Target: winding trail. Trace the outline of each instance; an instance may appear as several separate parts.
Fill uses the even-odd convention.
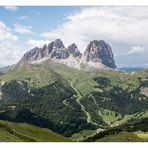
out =
[[[69,98],[68,99],[64,99],[63,102],[64,105],[69,107],[73,109],[74,109],[74,107],[68,104],[67,101]]]
[[[1,85],[0,88],[0,101],[2,98],[2,94]]]
[[[72,88],[76,91],[77,95],[76,102],[80,105],[81,109],[85,114],[87,118],[87,123],[91,123],[95,125],[98,125],[96,123],[91,120],[91,114],[90,116],[89,112],[86,111],[84,106],[81,102],[80,99],[81,101],[82,97],[80,93],[74,86],[73,82],[71,82],[67,77],[66,79],[70,84]]]
[[[3,95],[1,87],[6,83],[4,81],[0,81],[0,101],[2,99],[2,95]]]

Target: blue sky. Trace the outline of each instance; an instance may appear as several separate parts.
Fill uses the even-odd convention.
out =
[[[79,7],[42,7],[34,7],[28,6],[30,7],[21,6],[23,7],[17,7],[17,9],[15,10],[11,10],[3,8],[5,7],[0,7],[0,17],[1,21],[5,22],[11,29],[16,22],[20,22],[24,24],[25,25],[32,25],[33,27],[33,31],[37,33],[43,32],[49,30],[53,28],[57,25],[59,25],[66,19],[64,18],[70,14],[68,13],[73,13],[80,9]],[[23,16],[29,17],[27,18],[29,19],[23,19],[25,20],[18,19]],[[44,25],[45,26],[41,27],[41,22],[43,26]]]
[[[74,42],[77,44],[81,52],[85,52],[84,51],[87,45],[91,40],[104,40],[109,43],[112,47],[117,67],[139,66],[142,67],[148,67],[148,32],[146,29],[148,25],[148,7],[82,7],[56,7],[36,7],[38,6],[33,7],[29,6],[30,7],[0,7],[0,66],[4,66],[13,64],[17,62],[23,55],[27,51],[36,46],[42,47],[43,45],[48,43],[60,37],[66,46]]]
[[[73,13],[81,8],[77,7],[34,7],[28,6],[30,7],[16,7],[17,9],[15,10],[7,9],[3,7],[0,7],[0,21],[4,22],[9,28],[12,28],[12,32],[19,38],[18,42],[26,48],[28,48],[29,47],[25,44],[28,39],[32,39],[37,40],[43,39],[44,38],[39,35],[43,32],[49,31],[51,30],[65,21],[65,19],[68,15],[69,13]],[[25,33],[21,33],[13,31],[14,25],[15,24],[20,24],[23,26],[31,26],[31,29],[30,29],[33,33],[34,34]]]

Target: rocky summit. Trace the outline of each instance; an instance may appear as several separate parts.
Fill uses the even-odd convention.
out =
[[[95,41],[90,42],[87,47],[84,53],[84,57],[85,55],[86,57],[87,62],[91,61],[96,63],[99,62],[105,65],[114,69],[116,68],[115,62],[113,56],[112,50],[110,45],[105,42],[106,41],[100,40],[101,41],[93,40]]]
[[[86,70],[88,71],[92,69],[115,69],[117,68],[115,64],[111,47],[109,44],[102,40],[99,41],[95,40],[90,42],[87,47],[84,53],[85,54],[82,54],[75,43],[73,43],[66,48],[63,43],[60,39],[56,39],[56,40],[52,42],[47,45],[45,45],[41,48],[36,47],[25,53],[21,60],[18,62],[17,66],[20,66],[25,64],[26,63],[30,63],[35,64],[40,63],[48,59],[55,61],[77,69]]]
[[[79,59],[82,55],[79,50],[76,44],[74,43],[68,46],[68,53],[73,55],[73,57],[79,57]]]

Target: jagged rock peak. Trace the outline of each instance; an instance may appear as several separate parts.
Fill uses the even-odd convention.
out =
[[[81,57],[82,54],[80,52],[76,44],[74,43],[72,43],[72,44],[68,46],[67,51],[68,49],[68,53],[73,55],[73,57]]]
[[[84,53],[85,58],[86,56],[86,61],[88,62],[90,61],[95,62],[99,62],[105,65],[114,69],[116,68],[116,67],[113,56],[112,50],[110,45],[104,41],[102,40],[96,41],[98,40],[94,40],[90,42],[87,47]]]
[[[29,59],[31,61],[36,59],[41,58],[40,52],[40,48],[36,47],[34,48],[33,48],[29,51],[24,54],[23,59],[27,61]]]
[[[48,46],[51,52],[51,56],[49,57],[53,58],[60,59],[65,59],[69,57],[69,54],[63,43],[60,39],[56,39],[55,41],[51,42]]]
[[[71,55],[72,54],[74,53],[76,49],[78,49],[77,45],[74,43],[72,43],[72,44],[68,46],[68,51]]]
[[[30,51],[26,52],[22,58],[19,62],[20,65],[21,63],[21,65],[26,62],[30,62],[41,59],[42,58],[46,57],[55,58],[53,57],[60,59],[60,58],[63,59],[67,58],[69,56],[67,51],[63,43],[60,39],[56,39],[56,40],[52,42],[47,45],[45,45],[41,48],[36,47],[31,49]]]
[[[100,41],[94,40],[89,43],[83,55],[80,52],[76,44],[74,43],[73,43],[66,48],[63,43],[61,39],[56,39],[55,41],[48,43],[50,44],[45,45],[41,48],[37,47],[31,49],[31,50],[24,54],[24,55],[21,60],[17,63],[17,66],[20,66],[26,63],[36,63],[41,62],[48,59],[51,59],[55,61],[60,63],[61,62],[71,67],[75,67],[79,69],[81,69],[81,65],[89,65],[89,67],[95,67],[97,68],[106,66],[107,67],[115,69],[116,67],[113,56],[112,50],[109,44],[108,45],[105,41],[101,40]]]
[[[53,48],[65,48],[65,47],[61,39],[57,39],[51,43],[53,43]],[[49,44],[50,44],[50,43],[49,42]]]

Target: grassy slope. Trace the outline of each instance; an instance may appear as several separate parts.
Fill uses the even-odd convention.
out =
[[[93,87],[95,86],[93,85],[97,85],[96,82],[93,81],[93,78],[97,76],[106,76],[110,78],[112,80],[112,84],[115,85],[116,85],[120,82],[122,88],[127,89],[132,89],[128,86],[132,86],[132,88],[136,88],[140,85],[139,84],[137,80],[137,77],[146,77],[147,75],[147,73],[145,72],[139,74],[131,75],[131,74],[113,71],[111,71],[107,73],[102,71],[102,72],[91,73],[89,72],[80,71],[73,69],[72,69],[69,71],[67,67],[63,65],[57,68],[56,71],[71,80],[74,81],[75,87],[84,95],[88,94],[92,91],[97,89]],[[105,122],[111,124],[109,125],[113,126],[125,123],[126,122],[132,118],[136,118],[135,119],[139,118],[140,113],[142,117],[148,117],[148,113],[147,112],[143,112],[136,114],[127,115],[123,118],[122,119],[121,114],[114,111],[108,110],[103,108],[99,110],[98,113],[100,113]],[[131,133],[125,132],[117,135],[112,135],[106,138],[99,140],[101,141],[138,141],[136,142],[146,141],[146,139],[140,139],[142,138],[135,133]],[[74,134],[71,138],[76,140],[79,141],[83,140],[85,136],[85,138],[93,135],[96,131],[95,132],[92,130],[85,130],[78,133]],[[128,136],[129,137],[133,138],[130,140],[128,140]],[[102,114],[102,110],[106,113],[104,114]],[[119,116],[115,116],[115,113],[119,114],[117,115]],[[102,91],[101,89],[97,90],[98,91]],[[139,135],[141,134],[139,133],[138,133]]]
[[[148,140],[148,132],[135,132],[135,133],[138,137],[146,140],[147,142]]]
[[[94,135],[95,133],[96,135],[96,130],[83,130],[78,133],[73,134],[70,138],[71,139],[75,141],[82,141],[86,138]]]
[[[98,142],[144,142],[148,141],[148,139],[138,136],[137,135],[137,134],[130,132],[122,132],[117,134],[111,135],[109,135],[95,141]]]
[[[77,90],[79,90],[82,95],[85,95],[90,93],[92,91],[97,89],[93,87],[98,84],[97,83],[97,82],[92,79],[96,77],[97,76],[105,76],[112,80],[111,81],[112,85],[116,85],[120,83],[120,86],[125,89],[129,88],[132,88],[128,86],[133,86],[132,89],[133,89],[139,86],[137,79],[137,75],[139,77],[144,77],[147,75],[146,72],[141,73],[133,75],[130,74],[117,71],[111,71],[105,72],[107,71],[89,72],[83,71],[67,67],[67,66],[60,64],[53,63],[49,66],[45,64],[44,66],[40,65],[36,65],[30,66],[32,65],[27,65],[21,68],[10,72],[2,76],[0,76],[0,80],[1,79],[5,81],[16,80],[23,80],[27,78],[31,78],[32,81],[30,82],[36,82],[34,83],[38,86],[45,86],[49,84],[49,82],[53,81],[53,78],[55,74],[54,72],[55,72],[66,78],[70,81],[72,81]],[[98,91],[102,91],[102,90],[97,88]],[[105,88],[108,89],[110,88]]]
[[[33,113],[38,113],[38,116],[42,118],[41,120],[46,120],[44,121],[48,124],[44,125],[44,127],[47,127],[47,125],[51,124],[49,128],[57,132],[61,133],[65,131],[66,132],[65,128],[68,130],[72,129],[71,132],[76,129],[70,126],[77,126],[76,128],[80,128],[78,126],[84,124],[85,127],[85,118],[86,118],[83,114],[83,112],[80,112],[80,106],[78,103],[74,102],[74,106],[78,109],[77,110],[73,109],[73,108],[66,105],[66,102],[61,103],[64,99],[68,99],[67,96],[70,98],[70,92],[73,96],[74,92],[74,89],[73,92],[71,87],[70,89],[70,84],[66,79],[66,77],[63,77],[55,71],[56,67],[48,67],[48,65],[26,65],[18,69],[17,69],[6,74],[1,77],[0,78],[4,81],[8,82],[12,80],[17,80],[17,83],[22,83],[22,81],[25,81],[30,86],[31,90],[32,90],[36,89],[39,93],[43,93],[41,94],[38,95],[37,91],[33,94],[32,92],[34,91],[30,91],[32,96],[39,95],[37,96],[32,99],[35,99],[40,95],[40,96],[43,96],[44,100],[40,97],[37,100],[39,101],[33,105],[32,105],[35,101],[30,100],[31,103],[29,103],[27,105],[28,99],[25,103]],[[55,81],[57,85],[54,85],[52,89],[53,89],[53,93],[49,91],[47,87],[45,86],[50,86],[48,85],[54,82]],[[38,89],[39,88],[42,90],[38,91]],[[70,125],[69,122],[73,122]],[[43,88],[45,91],[43,92]],[[12,92],[11,90],[8,92]],[[40,109],[38,109],[39,107],[40,105]],[[24,106],[23,103],[22,106]],[[49,122],[52,121],[52,123]],[[80,94],[76,95],[77,96]]]
[[[5,130],[0,128],[0,142],[19,142],[22,140],[20,138],[10,133]]]
[[[132,86],[132,89],[133,89],[139,86],[137,79],[137,76],[141,76],[141,72],[139,75],[133,75],[117,71],[111,71],[105,72],[107,71],[89,72],[83,71],[67,67],[67,66],[61,64],[53,63],[49,66],[45,64],[44,66],[40,65],[36,65],[30,66],[32,65],[27,65],[17,70],[12,71],[0,77],[0,79],[5,80],[3,81],[18,80],[23,80],[29,78],[33,81],[29,82],[41,87],[49,84],[49,82],[52,82],[55,74],[55,72],[62,76],[70,81],[72,81],[75,88],[84,96],[87,94],[88,94],[94,90],[101,91],[102,91],[101,88],[94,88],[95,85],[98,85],[96,81],[93,80],[93,78],[100,76],[105,76],[111,79],[111,83],[112,85],[116,85],[120,83],[120,86],[125,89],[130,88],[129,86]],[[142,73],[143,78],[146,74],[147,73]],[[105,89],[109,89],[111,88],[107,88]]]
[[[36,87],[42,87],[48,85],[48,84],[53,82],[54,73],[48,69],[45,69],[45,67],[38,65],[30,66],[32,65],[27,65],[25,66],[24,66],[16,70],[14,70],[0,77],[0,79],[2,79],[4,81],[8,82],[12,80],[24,80],[28,81],[28,77],[31,81],[29,82],[31,86]]]
[[[80,93],[80,94],[84,96],[92,92],[93,91],[97,91],[102,92],[104,91],[100,88],[96,88],[93,86],[99,85],[92,79],[99,76],[104,76],[108,77],[111,81],[112,86],[120,85],[124,90],[128,89],[129,91],[131,90],[139,87],[139,83],[137,79],[137,77],[146,77],[147,75],[147,71],[139,73],[140,74],[134,74],[125,73],[117,71],[110,71],[106,72],[102,71],[96,72],[87,72],[74,69],[73,69],[61,64],[57,64],[53,63],[55,64],[50,64],[50,66],[46,65],[47,66],[38,65],[22,67],[23,68],[16,71],[14,71],[10,72],[0,77],[0,79],[5,80],[3,81],[8,81],[16,79],[17,80],[24,80],[24,77],[27,80],[26,78],[31,78],[31,81],[29,81],[30,85],[36,87],[42,87],[47,85],[48,84],[53,82],[54,80],[53,78],[55,74],[54,72],[58,73],[59,74],[70,81],[73,85]],[[100,109],[98,109],[98,112],[104,120],[107,123],[114,126],[114,125],[123,123],[132,118],[138,118],[134,114],[130,115],[126,115],[125,117],[120,120],[121,116],[118,112],[119,115],[115,117],[115,112],[110,110],[104,109],[105,113],[105,114],[102,113]],[[143,117],[147,117],[148,116],[147,112],[141,113]],[[106,90],[110,90],[110,87],[107,87]]]
[[[19,141],[24,142],[22,141],[27,142],[35,141],[38,142],[66,142],[70,141],[70,140],[48,129],[43,128],[39,128],[39,127],[24,123],[18,123],[6,122],[1,120],[0,123],[0,141],[4,142],[9,141],[9,142],[11,141],[15,142]]]
[[[83,105],[80,100],[81,100],[82,97],[78,90],[74,87],[73,82],[69,81],[69,79],[67,79],[69,82],[72,88],[76,91],[77,95],[76,102],[80,105],[81,109],[85,114],[87,119],[86,118],[87,122],[88,123],[92,122],[93,123],[91,120],[91,116],[90,116],[89,112],[86,111],[84,106]]]
[[[117,112],[106,109],[100,108],[99,112],[98,113],[103,119],[104,121],[110,125],[112,123],[113,123],[118,120],[122,118],[121,115],[122,114],[118,114],[116,117],[116,113]]]

